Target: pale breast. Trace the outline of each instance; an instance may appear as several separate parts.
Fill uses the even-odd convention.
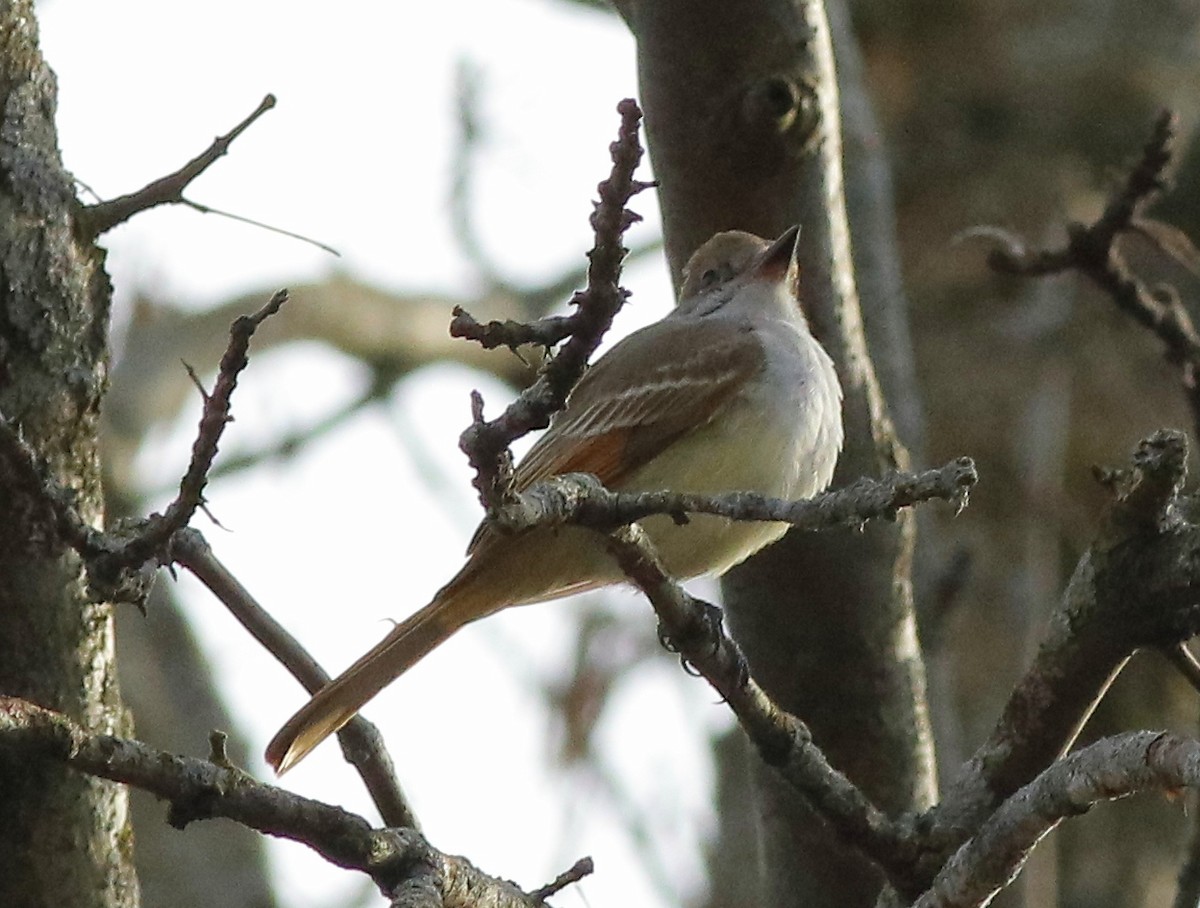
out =
[[[809,497],[829,486],[842,442],[841,392],[831,360],[805,329],[782,320],[756,329],[767,352],[765,372],[747,385],[712,421],[676,442],[629,478],[623,489],[714,493],[748,491],[789,499]],[[723,572],[784,534],[787,525],[763,522],[732,522],[721,518],[698,515],[681,528],[665,517],[647,519],[642,523],[655,542],[669,572],[680,578]]]

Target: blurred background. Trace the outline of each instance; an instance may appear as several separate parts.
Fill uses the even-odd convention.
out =
[[[480,513],[457,441],[475,387],[495,414],[531,373],[517,357],[450,341],[445,329],[455,303],[481,318],[533,316],[561,308],[581,279],[594,184],[606,174],[618,99],[637,95],[633,41],[621,21],[601,6],[564,0],[450,0],[437,4],[214,2],[188,9],[141,0],[44,0],[39,9],[45,55],[60,79],[60,145],[84,197],[113,198],[181,166],[273,92],[280,102],[189,189],[189,199],[333,245],[340,258],[293,238],[180,206],[145,213],[105,237],[118,305],[105,444],[113,514],[163,507],[186,462],[200,403],[179,360],[211,376],[232,319],[288,285],[293,301],[257,335],[208,501],[222,527],[200,525],[219,556],[329,670],[344,667],[453,574]],[[1196,118],[1200,4],[1165,0],[850,2],[897,187],[897,219],[926,418],[925,462],[975,456],[982,480],[961,517],[930,509],[925,530],[939,541],[920,600],[942,768],[955,767],[986,734],[1104,506],[1090,465],[1124,463],[1137,440],[1161,425],[1191,428],[1174,373],[1154,342],[1090,287],[1071,277],[1033,283],[990,275],[974,227],[1001,226],[1037,245],[1061,241],[1066,222],[1094,217],[1140,151],[1160,107],[1175,107],[1189,136]],[[719,746],[732,729],[726,710],[657,645],[649,607],[621,592],[508,613],[466,630],[375,701],[366,712],[382,729],[432,844],[532,889],[589,853],[598,873],[558,898],[561,904],[708,905],[719,832],[736,828],[739,799],[725,786],[718,823]],[[265,779],[261,747],[304,695],[210,597],[187,577],[159,582],[149,616],[120,616],[121,678],[142,738],[157,746],[204,755],[210,727],[234,731],[247,769]],[[315,906],[380,902],[364,884],[289,843],[267,843],[219,821],[177,833],[163,825],[161,806],[137,800],[138,852],[146,905]],[[1053,835],[1021,879],[1030,904],[1134,906],[1170,900],[1187,825],[1182,804],[1148,799],[1101,809]],[[1149,654],[1126,670],[1086,733],[1145,727],[1196,730],[1195,695]],[[652,196],[638,196],[625,285],[634,292],[613,337],[662,316],[672,301]],[[324,747],[286,779],[298,791],[373,816],[361,787],[334,747]],[[1195,235],[1200,168],[1185,155],[1177,191],[1156,213]],[[1128,250],[1153,279],[1172,280],[1189,301],[1197,280],[1132,242]]]

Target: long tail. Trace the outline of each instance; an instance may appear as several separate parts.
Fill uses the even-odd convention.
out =
[[[377,645],[322,689],[285,723],[268,745],[265,754],[267,761],[280,776],[297,763],[326,738],[336,732],[352,719],[363,706],[386,686],[466,624],[481,614],[472,610],[464,599],[452,595],[440,595],[431,603],[398,625]]]

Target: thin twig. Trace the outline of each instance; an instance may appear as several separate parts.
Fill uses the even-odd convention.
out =
[[[1200,692],[1200,660],[1191,652],[1186,643],[1181,642],[1172,646],[1159,647],[1159,651],[1163,654],[1197,692]]]
[[[231,421],[230,402],[240,373],[248,364],[248,351],[251,338],[261,323],[277,312],[288,299],[287,289],[281,289],[256,313],[236,319],[231,327],[229,344],[221,360],[212,392],[206,396],[197,436],[192,448],[191,461],[180,483],[177,496],[162,515],[152,515],[140,530],[123,543],[110,557],[118,566],[132,568],[141,565],[164,550],[169,539],[190,520],[196,509],[204,503],[203,491],[225,427]]]
[[[193,528],[183,528],[172,538],[171,553],[174,561],[193,573],[217,598],[256,640],[290,672],[312,696],[330,681],[330,677],[294,637],[266,611],[216,557],[201,533]],[[420,825],[396,777],[392,762],[377,728],[360,714],[340,730],[338,737],[346,760],[353,765],[365,784],[385,824],[390,827],[419,829]]]
[[[493,512],[511,497],[512,459],[508,447],[515,439],[547,425],[552,414],[564,406],[567,397],[629,293],[619,286],[621,265],[627,250],[622,246],[623,233],[641,217],[625,207],[633,195],[649,186],[632,178],[643,153],[638,137],[642,113],[635,102],[627,98],[617,106],[622,119],[617,141],[611,145],[613,167],[609,178],[598,185],[600,199],[591,217],[596,243],[589,254],[588,287],[575,296],[574,331],[552,359],[544,365],[536,382],[524,391],[496,420],[484,421],[479,394],[473,395],[473,422],[460,437],[460,445],[476,473],[474,484],[487,511]]]
[[[6,469],[15,476],[14,493],[25,494],[32,506],[45,511],[39,524],[45,527],[47,537],[55,537],[75,549],[84,557],[91,593],[97,600],[132,602],[142,608],[158,563],[168,561],[166,550],[173,535],[187,524],[197,509],[205,506],[203,495],[225,426],[231,421],[230,402],[240,372],[247,366],[249,342],[260,324],[278,311],[288,298],[287,290],[279,290],[257,313],[237,318],[231,327],[229,344],[221,361],[212,394],[205,391],[191,366],[184,366],[200,390],[204,405],[190,464],[181,481],[177,496],[163,513],[104,532],[91,528],[79,515],[73,494],[55,482],[46,468],[20,436],[19,431],[0,416],[0,469]]]
[[[152,182],[136,192],[94,205],[81,208],[76,214],[76,227],[79,234],[88,239],[94,239],[138,213],[159,205],[184,202],[182,194],[189,184],[228,151],[230,145],[251,125],[276,104],[276,97],[269,93],[254,111],[226,135],[218,137],[207,150],[173,173]]]
[[[450,328],[450,336],[474,341],[486,349],[492,349],[503,346],[513,349],[523,345],[533,345],[550,348],[567,338],[576,330],[577,322],[575,316],[550,316],[531,323],[519,322],[510,319],[500,321],[496,320],[480,323],[460,306],[454,306]]]
[[[245,216],[180,197],[175,201],[203,214],[211,214],[251,226],[311,245],[321,250],[340,258],[341,254],[339,250],[328,244],[303,234],[273,225]]]
[[[530,897],[536,901],[543,901],[594,872],[594,862],[590,856],[579,859],[572,867],[565,871],[548,884],[530,893]]]
[[[1175,290],[1168,286],[1150,287],[1131,269],[1118,247],[1118,239],[1127,233],[1137,233],[1186,266],[1194,269],[1200,255],[1189,239],[1174,227],[1144,217],[1142,213],[1167,187],[1166,171],[1176,153],[1177,116],[1166,110],[1158,117],[1141,159],[1109,202],[1101,216],[1092,225],[1068,224],[1068,244],[1054,249],[1030,250],[1020,239],[991,228],[974,232],[1000,241],[989,254],[988,263],[993,269],[1003,273],[1037,277],[1074,269],[1090,278],[1108,294],[1119,309],[1153,332],[1162,342],[1166,359],[1180,368],[1181,382],[1198,434],[1200,430],[1200,335]]]

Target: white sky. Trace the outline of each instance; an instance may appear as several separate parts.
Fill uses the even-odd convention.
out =
[[[486,144],[477,181],[479,230],[492,257],[513,277],[534,280],[558,274],[591,246],[587,219],[596,182],[606,174],[618,99],[636,94],[633,44],[618,20],[548,0],[446,0],[417,6],[352,0],[338,5],[241,0],[182,5],[140,0],[48,0],[40,5],[43,48],[60,81],[59,127],[66,166],[104,198],[122,194],[175,169],[248,114],[269,91],[280,101],[188,192],[192,199],[321,239],[342,251],[342,260],[265,231],[180,208],[145,213],[105,238],[119,301],[143,286],[178,304],[205,306],[237,293],[316,278],[337,267],[393,289],[469,292],[477,280],[452,242],[447,210],[456,64],[466,57],[480,68]],[[529,887],[543,884],[585,853],[595,856],[598,873],[557,900],[558,905],[677,905],[700,884],[699,844],[710,829],[711,771],[702,738],[730,720],[703,683],[685,677],[667,654],[625,678],[598,733],[599,748],[652,832],[672,897],[651,881],[623,816],[585,774],[554,769],[554,738],[535,682],[561,676],[567,664],[571,605],[511,611],[467,630],[381,695],[366,711],[385,731],[401,777],[434,845]],[[494,413],[506,396],[495,384],[461,369],[441,366],[400,387],[387,414],[364,417],[295,458],[210,486],[211,507],[231,533],[201,525],[220,556],[329,668],[341,668],[386,632],[386,620],[416,609],[456,570],[478,512],[455,440],[467,417],[467,392],[480,386]],[[360,375],[339,356],[308,345],[257,358],[239,389],[226,449],[261,443],[274,430],[304,424],[354,393]],[[258,750],[302,699],[301,692],[208,595],[185,578],[182,592],[229,702]],[[362,891],[362,878],[330,867],[298,845],[271,844],[278,891],[288,907],[344,903]],[[359,783],[333,746],[325,746],[285,780],[295,790],[373,816]],[[656,261],[626,272],[635,301],[620,322],[624,331],[663,314],[670,293],[663,265]],[[184,466],[196,415],[191,413],[142,460],[149,488],[171,481]],[[634,205],[650,222],[633,229],[631,241],[647,241],[658,231],[652,198],[644,194]],[[614,605],[655,633],[649,606],[626,594]],[[431,462],[444,481],[433,489],[426,480]],[[204,753],[207,729],[197,729],[195,754]]]

